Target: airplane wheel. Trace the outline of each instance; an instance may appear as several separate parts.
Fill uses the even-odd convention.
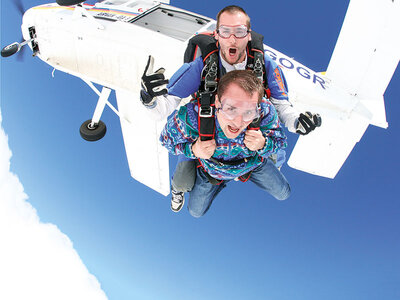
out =
[[[14,43],[4,47],[1,51],[1,56],[4,57],[8,57],[18,52],[19,48],[19,44],[18,43]]]
[[[81,137],[87,141],[95,141],[99,140],[105,136],[106,132],[106,125],[101,121],[93,127],[91,127],[91,120],[86,120],[88,121],[83,122],[80,128],[80,133]]]
[[[57,4],[61,6],[71,6],[79,4],[85,2],[85,0],[81,1],[83,0],[56,0]]]

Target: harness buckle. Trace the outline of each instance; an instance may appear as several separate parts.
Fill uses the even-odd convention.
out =
[[[205,83],[204,87],[205,91],[213,93],[214,92],[217,90],[217,82],[213,80],[206,80]]]
[[[218,71],[217,64],[215,61],[211,61],[210,63],[206,65],[206,72],[207,74],[205,76],[205,83],[204,87],[205,91],[213,93],[214,92],[217,90],[217,86],[218,84],[216,78],[217,80],[217,73]],[[216,58],[212,56],[211,58],[210,56],[210,60],[214,58]],[[207,66],[210,65],[209,67]]]
[[[200,106],[199,111],[199,115],[200,117],[204,117],[209,118],[213,116],[213,108],[210,106]]]
[[[256,57],[254,66],[253,71],[253,72],[257,78],[258,77],[261,82],[263,82],[263,66],[260,57],[257,57],[260,55],[256,55],[259,53],[256,53],[255,56]]]

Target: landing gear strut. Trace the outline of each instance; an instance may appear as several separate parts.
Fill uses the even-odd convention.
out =
[[[105,136],[106,130],[106,126],[100,119],[106,105],[111,108],[118,117],[125,122],[131,123],[128,119],[121,115],[117,109],[108,101],[109,96],[111,92],[111,89],[103,86],[101,93],[93,84],[93,83],[86,79],[82,78],[82,79],[99,97],[92,119],[84,122],[80,128],[80,133],[82,138],[88,141],[96,141],[100,139]]]
[[[80,129],[80,133],[81,137],[87,141],[95,141],[99,140],[105,136],[106,132],[106,125],[100,119],[105,107],[108,102],[108,98],[111,92],[111,89],[103,87],[101,92],[97,90],[95,86],[89,81],[84,80],[96,93],[99,97],[92,119],[86,121],[81,125]]]

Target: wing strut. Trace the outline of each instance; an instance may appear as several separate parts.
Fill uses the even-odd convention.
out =
[[[99,97],[99,98],[92,120],[93,123],[98,123],[104,110],[106,104],[121,120],[127,121],[125,122],[131,123],[128,119],[122,116],[121,115],[117,109],[108,101],[109,96],[112,90],[106,87],[103,87],[101,93],[93,84],[93,83],[87,80],[82,78],[82,79]]]

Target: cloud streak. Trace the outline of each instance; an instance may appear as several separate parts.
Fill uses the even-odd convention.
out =
[[[106,300],[107,298],[98,281],[87,269],[74,248],[70,239],[53,224],[40,222],[37,212],[27,200],[28,196],[24,193],[24,189],[17,176],[10,172],[10,166],[11,152],[8,145],[8,139],[2,127],[2,117],[0,112],[0,299],[16,300],[29,299],[51,300],[76,299]]]

